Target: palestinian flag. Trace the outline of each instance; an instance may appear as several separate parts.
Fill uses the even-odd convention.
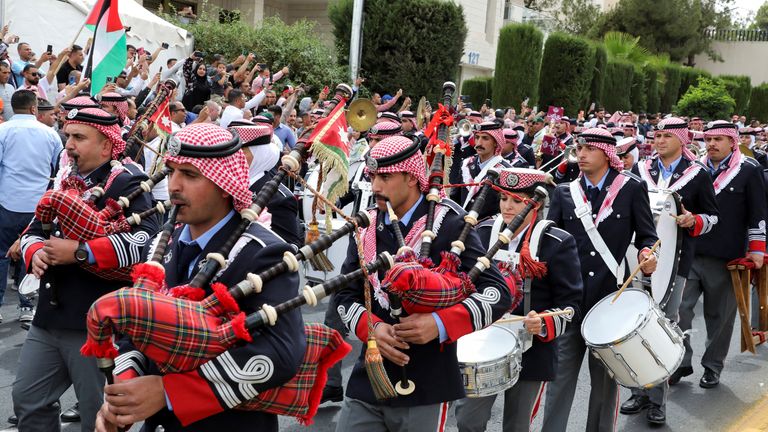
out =
[[[117,77],[125,67],[127,54],[126,39],[125,31],[118,14],[118,0],[99,0],[90,14],[85,25],[93,29],[94,33],[91,52],[88,58],[84,76],[91,79],[91,95],[97,94],[105,85],[107,77]]]
[[[320,119],[309,139],[311,152],[322,165],[322,172],[323,182],[321,193],[327,197],[330,202],[334,202],[348,190],[349,149],[348,132],[345,111],[345,101],[342,100],[327,117]],[[326,215],[330,215],[331,211],[327,208]]]

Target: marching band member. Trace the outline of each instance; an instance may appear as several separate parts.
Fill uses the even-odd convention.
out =
[[[364,430],[417,431],[444,431],[448,407],[447,402],[464,397],[464,389],[458,367],[455,342],[459,337],[490,325],[511,306],[511,294],[498,270],[493,266],[475,281],[476,292],[461,302],[429,314],[415,314],[402,318],[399,324],[390,316],[389,303],[377,283],[383,275],[371,276],[374,287],[373,316],[375,337],[389,377],[400,377],[402,365],[407,365],[408,373],[416,385],[413,394],[382,402],[376,401],[364,365],[364,348],[354,367],[348,382],[346,393],[336,430],[342,432]],[[374,255],[384,251],[397,252],[398,245],[389,221],[383,196],[388,199],[398,217],[406,243],[410,244],[410,239],[420,239],[425,226],[429,204],[425,196],[428,188],[424,159],[418,148],[418,143],[405,137],[391,137],[383,140],[370,151],[366,166],[372,180],[373,192],[379,197],[373,210],[371,226],[363,235],[364,261],[371,261]],[[356,281],[336,293],[335,302],[339,314],[349,329],[362,341],[368,340],[367,313],[363,305],[363,282]],[[429,258],[440,263],[440,251],[450,250],[450,241],[458,238],[463,225],[464,211],[454,202],[444,199],[435,208],[435,229],[437,233]],[[465,243],[466,248],[461,257],[461,271],[467,271],[484,252],[476,232],[471,231]],[[352,243],[341,272],[346,273],[359,267],[357,247]]]
[[[280,316],[277,324],[259,332],[251,342],[235,346],[195,370],[160,376],[154,364],[148,364],[144,355],[132,348],[127,341],[122,341],[114,372],[120,382],[105,387],[106,398],[99,413],[97,432],[144,421],[144,430],[154,430],[161,425],[165,431],[278,431],[277,415],[262,412],[237,410],[236,406],[254,397],[261,392],[281,385],[295,375],[306,347],[301,312],[297,309]],[[167,287],[174,287],[188,283],[198,271],[200,261],[210,252],[217,252],[241,222],[237,212],[251,205],[252,194],[248,187],[248,166],[237,137],[221,127],[210,124],[194,124],[172,136],[180,147],[166,156],[166,165],[170,170],[169,187],[172,203],[179,207],[177,222],[183,224],[175,230],[163,262]],[[250,225],[241,239],[248,240],[239,251],[235,248],[228,258],[228,265],[217,280],[229,287],[245,278],[248,272],[257,273],[281,261],[282,255],[295,249],[257,221]],[[242,310],[247,313],[259,310],[263,304],[279,304],[293,297],[298,289],[298,276],[294,273],[285,273],[266,283],[262,292],[239,301]],[[159,317],[155,320],[172,326],[177,317]],[[211,294],[211,286],[205,286],[205,295]]]
[[[518,153],[528,162],[528,166],[531,168],[535,167],[536,163],[536,157],[533,149],[530,143],[526,143],[524,139],[526,135],[525,132],[525,125],[519,124],[515,126],[514,125],[513,130],[517,132],[519,137],[517,148]]]
[[[756,148],[756,137],[757,133],[755,129],[750,127],[740,128],[739,133],[739,143],[740,151],[745,155],[754,158],[764,168],[768,168],[768,157],[765,152]]]
[[[474,134],[476,155],[464,160],[461,169],[463,183],[480,183],[486,176],[489,169],[508,168],[512,165],[501,156],[502,150],[506,144],[501,124],[491,121],[475,125]],[[471,209],[476,195],[480,189],[480,186],[469,186],[461,188],[461,201],[465,210]],[[490,191],[484,206],[479,213],[478,219],[481,220],[496,213],[495,209],[498,193],[494,191]]]
[[[238,121],[237,126],[232,126],[241,137],[242,149],[249,167],[248,175],[251,192],[258,193],[266,182],[273,177],[272,168],[279,162],[280,150],[272,140],[273,131],[270,126],[261,124],[257,125],[247,125]],[[286,242],[300,247],[304,245],[304,237],[298,217],[298,203],[293,193],[288,187],[281,183],[277,191],[267,205],[268,211],[271,215],[270,228]]]
[[[423,131],[418,129],[417,123],[417,119],[416,114],[411,111],[403,111],[399,114],[400,116],[402,129],[404,135],[411,135],[415,136],[419,138],[421,142],[421,151],[423,152],[426,148],[429,142],[429,140],[423,132]]]
[[[35,218],[21,240],[23,256],[28,269],[41,280],[38,308],[20,355],[19,369],[13,387],[12,396],[20,430],[46,431],[59,429],[59,407],[51,405],[73,384],[78,396],[82,430],[93,430],[96,414],[102,401],[104,378],[93,359],[80,356],[79,350],[86,338],[85,316],[91,304],[102,295],[120,288],[127,282],[97,276],[83,268],[83,264],[91,264],[100,269],[113,269],[129,266],[140,261],[139,248],[157,228],[157,219],[153,217],[144,220],[130,231],[81,242],[52,236],[46,240],[41,222]],[[65,128],[68,138],[65,148],[70,161],[76,157],[79,173],[88,189],[103,183],[105,194],[94,202],[98,209],[105,209],[107,198],[116,199],[137,189],[140,182],[147,179],[138,166],[131,164],[119,165],[113,169],[110,163],[122,153],[125,146],[116,117],[98,108],[73,108],[68,112]],[[151,195],[144,192],[125,209],[125,214],[139,213],[151,208]],[[60,168],[55,188],[60,188],[60,179],[68,176],[71,166],[67,165]]]
[[[686,334],[685,342],[686,352],[680,367],[669,379],[669,384],[674,385],[682,378],[692,374],[692,350],[687,330],[691,329],[695,306],[700,296],[704,294],[704,314],[707,331],[706,347],[701,362],[705,371],[698,384],[704,388],[713,388],[719,384],[719,379],[729,347],[737,308],[730,275],[726,267],[730,261],[740,259],[756,268],[762,267],[765,249],[765,237],[766,201],[762,170],[756,161],[743,155],[739,150],[737,125],[724,121],[715,121],[708,124],[704,131],[708,154],[702,158],[712,179],[719,213],[719,221],[710,232],[697,239],[695,255],[680,308],[680,327]]]
[[[519,168],[528,168],[530,167],[527,160],[520,155],[517,150],[519,135],[514,129],[503,129],[504,141],[502,148],[501,154],[504,159],[511,164],[512,167]]]
[[[449,183],[458,184],[462,182],[462,165],[465,160],[476,155],[475,146],[475,138],[474,134],[464,136],[457,134],[453,139],[452,158],[449,176]],[[450,198],[457,202],[461,202],[461,190],[457,188],[449,190]],[[482,116],[477,112],[472,112],[478,114],[475,116],[470,115],[466,118],[474,125],[482,122]]]
[[[639,151],[637,147],[637,141],[633,137],[629,137],[620,140],[617,142],[616,151],[617,156],[621,159],[625,170],[632,170],[635,165],[639,160]]]
[[[555,379],[557,367],[557,338],[564,333],[579,312],[582,296],[582,281],[578,261],[576,242],[570,234],[553,226],[552,221],[534,220],[532,211],[516,232],[505,253],[509,259],[499,265],[510,266],[514,275],[518,272],[514,267],[517,261],[514,256],[520,254],[524,241],[538,242],[538,256],[536,260],[550,269],[543,278],[532,278],[530,292],[530,312],[525,310],[525,301],[512,312],[517,315],[527,315],[524,324],[525,329],[533,336],[532,347],[522,354],[522,368],[518,382],[504,393],[504,407],[503,428],[505,432],[529,430],[541,404],[541,400],[546,382]],[[485,249],[494,244],[503,224],[509,224],[525,205],[525,200],[532,198],[535,187],[552,184],[551,176],[542,172],[528,169],[506,168],[501,170],[495,185],[503,190],[499,200],[500,213],[478,225],[477,230]],[[456,414],[458,427],[460,432],[485,431],[496,396],[489,397],[461,399],[456,405]],[[537,317],[537,312],[551,312],[570,309],[574,312],[574,316]],[[531,233],[540,231],[538,238],[530,237]]]
[[[614,292],[625,276],[618,268],[634,234],[643,273],[650,274],[655,270],[656,258],[649,250],[657,239],[646,186],[637,176],[622,170],[624,166],[616,154],[616,140],[606,129],[592,128],[584,131],[577,139],[578,164],[583,176],[570,183],[558,185],[553,194],[548,217],[560,227],[575,237],[579,253],[584,290],[582,310],[587,311],[609,293]],[[558,374],[547,390],[546,403],[543,429],[547,431],[565,431],[586,346],[577,325],[568,327],[558,341]],[[598,359],[590,355],[588,359],[591,381],[591,388],[586,431],[612,431],[615,427],[618,398],[618,387]]]
[[[654,138],[656,151],[656,156],[638,163],[632,170],[634,174],[639,175],[651,190],[665,189],[678,193],[681,197],[682,206],[677,221],[678,226],[683,230],[681,250],[676,274],[670,296],[666,303],[660,305],[667,318],[674,322],[679,320],[678,313],[686,282],[693,260],[695,245],[694,239],[711,231],[718,221],[718,207],[710,178],[705,167],[687,148],[690,142],[687,124],[683,119],[672,117],[659,122]],[[665,424],[666,412],[665,408],[668,385],[667,381],[648,390],[640,389],[632,389],[632,396],[620,408],[621,414],[635,414],[647,407],[647,421],[653,425]],[[662,239],[662,241],[675,241],[672,239]]]

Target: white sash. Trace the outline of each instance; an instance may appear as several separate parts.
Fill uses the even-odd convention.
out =
[[[489,160],[485,165],[485,166],[473,180],[474,183],[480,183],[485,177],[489,169],[494,168],[504,159],[501,155],[496,155]],[[478,186],[472,186],[468,188],[468,194],[466,199],[462,207],[465,209],[467,209],[470,202],[476,193],[479,191],[480,187]]]
[[[619,264],[613,256],[597,229],[592,217],[592,211],[591,204],[585,199],[578,178],[569,184],[571,196],[575,206],[574,209],[576,216],[581,222],[589,239],[609,269],[619,282]]]

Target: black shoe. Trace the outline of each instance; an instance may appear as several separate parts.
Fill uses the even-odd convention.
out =
[[[79,403],[76,404],[61,414],[61,420],[65,422],[80,422]]]
[[[668,384],[671,386],[677,384],[682,378],[693,374],[693,370],[692,367],[679,367],[670,377],[668,380]]]
[[[650,425],[659,426],[664,425],[666,421],[665,407],[652,403],[651,403],[646,416],[647,420]]]
[[[719,383],[719,373],[713,371],[709,369],[705,369],[705,371],[699,382],[700,387],[708,389],[716,387]]]
[[[628,400],[621,405],[620,410],[621,414],[634,414],[638,413],[650,405],[650,401],[647,395],[632,395]]]
[[[320,403],[324,403],[329,401],[334,402],[341,402],[344,396],[343,392],[343,388],[339,386],[326,386],[323,391]]]
[[[18,417],[15,415],[11,415],[7,420],[8,423],[12,425],[18,425]]]

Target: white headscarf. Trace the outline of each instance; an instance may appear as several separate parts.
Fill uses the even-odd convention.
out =
[[[253,185],[257,181],[264,176],[265,172],[271,170],[278,162],[280,155],[280,151],[273,141],[268,144],[256,145],[248,147],[253,156],[249,169],[249,185]]]

